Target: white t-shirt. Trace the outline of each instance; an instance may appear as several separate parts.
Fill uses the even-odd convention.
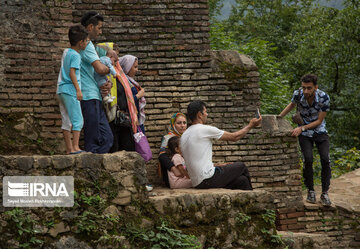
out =
[[[209,178],[213,176],[215,171],[212,160],[212,139],[220,139],[224,133],[224,131],[212,126],[200,124],[196,124],[191,126],[185,131],[181,137],[181,149],[189,175],[191,179],[193,186],[197,186],[205,179]]]

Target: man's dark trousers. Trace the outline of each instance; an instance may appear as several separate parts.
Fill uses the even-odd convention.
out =
[[[94,99],[91,100],[81,101],[81,107],[84,120],[84,147],[85,151],[94,153],[98,153],[102,154],[104,153],[108,153],[113,143],[113,135],[104,111],[101,101]]]
[[[302,151],[303,157],[304,162],[303,171],[304,182],[308,190],[314,190],[313,175],[313,146],[315,142],[315,144],[318,150],[320,156],[322,169],[321,171],[322,191],[323,193],[329,190],[331,174],[330,162],[329,151],[329,138],[327,134],[318,134],[314,133],[313,137],[309,137],[301,135],[299,137],[299,143]]]
[[[210,178],[204,180],[198,185],[195,188],[201,189],[218,188],[236,189],[247,190],[252,190],[252,186],[249,172],[247,168],[244,163],[240,162],[235,163],[220,167],[215,167],[215,171],[214,175]]]

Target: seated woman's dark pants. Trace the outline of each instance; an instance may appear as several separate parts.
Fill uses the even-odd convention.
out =
[[[204,180],[198,185],[195,188],[201,189],[216,188],[239,189],[244,190],[253,190],[251,183],[250,175],[248,169],[243,162],[237,162],[235,163],[220,167],[215,167],[215,171],[214,175],[210,178]]]

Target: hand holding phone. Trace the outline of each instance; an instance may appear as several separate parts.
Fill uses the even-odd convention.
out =
[[[255,112],[255,116],[258,120],[260,117],[260,113],[258,107]]]

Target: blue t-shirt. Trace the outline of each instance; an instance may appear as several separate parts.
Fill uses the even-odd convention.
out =
[[[316,121],[320,112],[328,112],[330,109],[330,99],[329,95],[324,92],[320,90],[315,90],[315,97],[313,102],[310,107],[308,103],[304,96],[302,88],[299,95],[299,90],[295,90],[292,97],[291,102],[297,104],[299,104],[299,108],[300,114],[305,124],[305,125],[310,123]],[[312,137],[314,133],[321,134],[327,134],[325,118],[321,124],[313,129],[306,130],[300,134],[304,136]]]
[[[85,50],[81,51],[80,52],[81,57],[82,61],[81,66],[82,91],[83,95],[83,100],[87,100],[96,99],[101,101],[102,99],[98,85],[94,78],[94,73],[95,71],[92,65],[92,63],[99,59],[99,57],[92,42],[90,41],[87,46]]]
[[[61,79],[59,83],[58,89],[57,93],[65,93],[76,97],[76,90],[70,77],[70,70],[71,68],[75,68],[75,73],[79,87],[81,88],[80,72],[81,58],[80,54],[76,51],[70,48],[69,48],[64,58],[63,63],[61,69]]]

